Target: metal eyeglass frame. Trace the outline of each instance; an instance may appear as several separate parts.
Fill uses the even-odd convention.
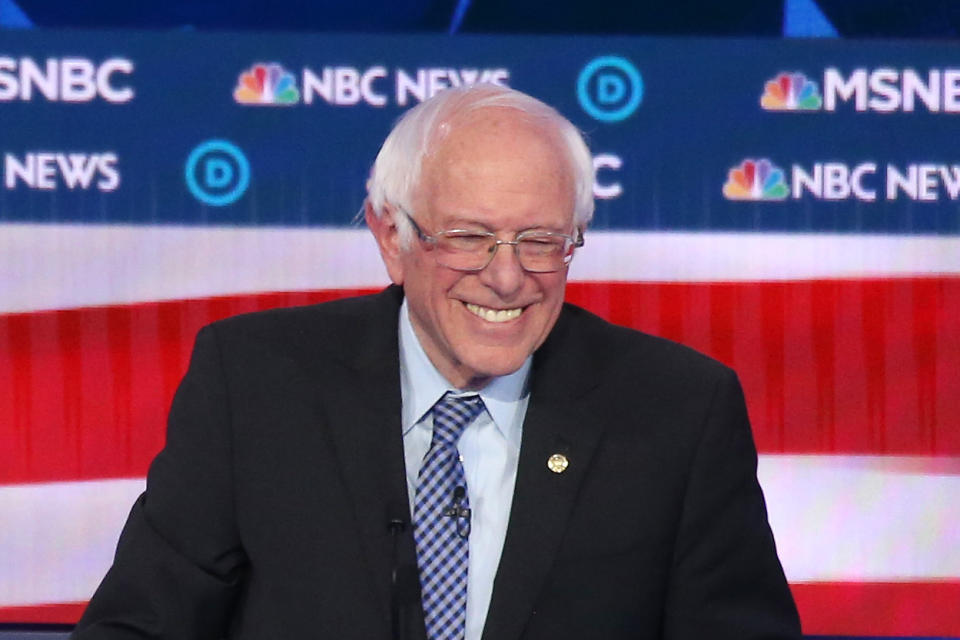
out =
[[[488,237],[493,239],[492,249],[488,249],[489,257],[482,266],[474,268],[463,268],[444,265],[448,268],[464,272],[479,272],[486,268],[493,260],[498,250],[501,245],[509,245],[514,247],[514,252],[522,269],[530,273],[552,273],[560,270],[571,262],[573,257],[573,251],[564,256],[562,265],[550,270],[531,270],[526,267],[517,249],[520,242],[526,238],[537,236],[546,236],[564,238],[574,250],[585,245],[584,235],[578,228],[576,237],[561,233],[549,231],[522,231],[511,241],[502,240],[497,238],[495,233],[487,231],[480,231],[464,229],[450,229],[437,232],[433,235],[425,233],[412,216],[406,210],[398,209],[412,225],[419,239],[435,247],[439,241],[436,236],[441,236],[456,233],[462,233]]]

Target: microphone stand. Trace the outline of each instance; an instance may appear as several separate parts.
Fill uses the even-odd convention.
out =
[[[403,519],[391,518],[388,523],[388,527],[392,540],[392,557],[390,598],[391,604],[391,640],[403,640],[403,630],[401,622],[400,586],[398,577],[399,571],[399,542],[401,535],[406,530],[406,524]]]

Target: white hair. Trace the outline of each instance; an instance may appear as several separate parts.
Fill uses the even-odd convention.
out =
[[[387,202],[412,213],[412,199],[419,182],[423,159],[437,140],[437,134],[456,118],[472,111],[487,108],[502,108],[515,109],[544,124],[559,135],[565,149],[574,185],[573,219],[576,227],[582,231],[592,218],[594,210],[593,192],[594,172],[592,157],[579,130],[556,110],[535,98],[514,89],[492,84],[477,84],[472,86],[446,89],[406,112],[397,122],[380,149],[367,182],[367,202],[376,216],[381,217]],[[414,230],[404,215],[395,219],[403,247],[410,247]]]

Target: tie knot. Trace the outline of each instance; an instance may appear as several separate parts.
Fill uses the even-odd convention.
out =
[[[434,423],[433,436],[433,443],[448,446],[455,446],[466,427],[485,408],[482,400],[479,395],[458,396],[449,391],[433,406],[433,419]]]

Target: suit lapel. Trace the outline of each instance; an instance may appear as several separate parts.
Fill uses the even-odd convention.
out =
[[[409,524],[410,520],[403,457],[397,321],[401,293],[399,289],[392,288],[380,296],[379,307],[366,318],[357,318],[359,340],[344,339],[341,348],[354,350],[342,358],[342,368],[322,382],[318,409],[325,417],[340,466],[341,475],[350,497],[371,587],[385,622],[389,620],[391,605],[391,575],[395,567],[416,566],[415,551]],[[393,518],[401,520],[407,525],[399,537],[396,557],[394,551],[394,537],[388,525]]]
[[[524,423],[517,478],[506,537],[483,635],[484,640],[514,640],[521,635],[562,541],[575,499],[601,434],[601,426],[584,410],[582,398],[596,383],[591,355],[586,346],[572,338],[569,318],[562,316],[548,340],[534,356],[530,401]],[[548,459],[555,454],[561,454],[570,464],[559,474],[548,467]]]
[[[597,382],[600,367],[585,344],[572,335],[574,323],[565,311],[546,342],[534,357],[530,401],[524,423],[517,477],[508,528],[483,635],[484,640],[515,640],[520,637],[562,541],[575,499],[603,429],[584,407],[584,397]],[[342,367],[321,381],[317,409],[324,416],[353,508],[370,584],[385,624],[390,619],[391,571],[398,565],[416,578],[416,552],[409,523],[400,539],[398,558],[393,557],[393,540],[386,524],[395,516],[410,522],[403,455],[397,316],[403,292],[394,286],[379,297],[378,306],[341,342]],[[422,610],[406,593],[405,622],[409,638],[424,639]],[[570,464],[561,474],[549,470],[547,460],[553,453],[565,456]],[[405,591],[416,590],[418,599],[420,586],[407,584]]]

